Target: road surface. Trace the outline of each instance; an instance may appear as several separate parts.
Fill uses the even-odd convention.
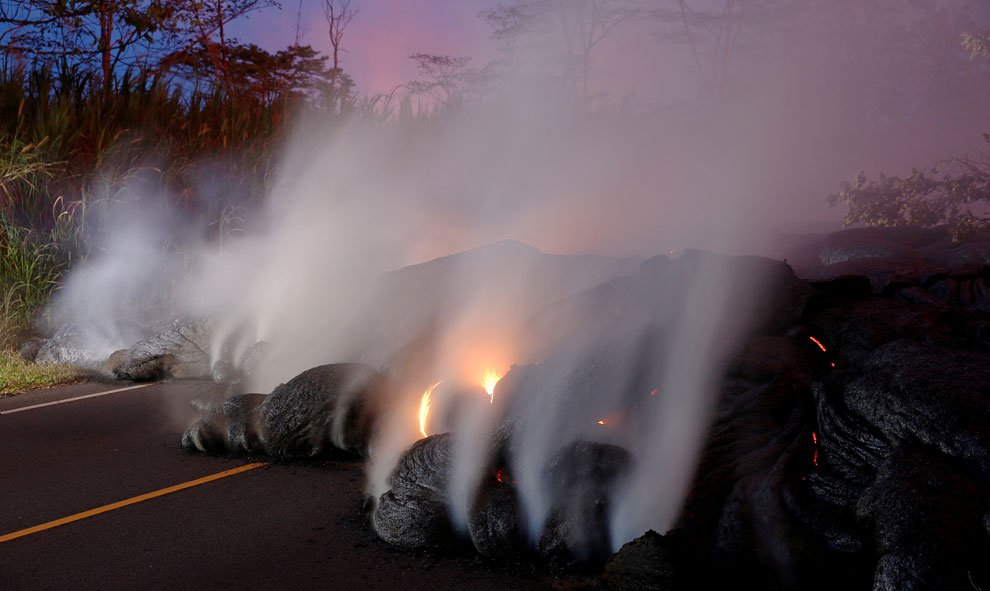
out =
[[[133,386],[127,383],[85,383],[0,399],[0,538],[103,507],[102,513],[0,542],[0,589],[7,591],[26,589],[371,589],[439,591],[445,589],[546,589],[549,583],[524,567],[491,565],[467,551],[442,555],[406,553],[387,546],[375,537],[362,510],[364,476],[360,463],[332,460],[300,464],[268,464],[170,493],[169,488],[264,460],[207,456],[180,451],[178,443],[193,414],[190,400],[213,387],[206,382],[169,382],[84,398],[77,397]],[[162,495],[132,504],[117,504],[157,491]]]

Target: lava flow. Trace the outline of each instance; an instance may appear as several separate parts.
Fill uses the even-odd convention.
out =
[[[597,425],[613,428],[619,427],[625,423],[628,418],[628,413],[618,413],[611,415],[600,418],[596,422]]]
[[[809,340],[813,342],[817,347],[821,349],[822,352],[828,352],[828,350],[824,344],[820,340],[813,336],[809,336]],[[830,367],[835,368],[837,364],[833,361],[830,362]]]
[[[427,422],[431,406],[431,399],[435,388],[443,381],[441,380],[433,384],[424,391],[421,398],[418,415],[419,431],[423,437],[428,437],[427,426]],[[487,369],[484,374],[481,380],[481,384],[489,398],[490,403],[494,403],[494,389],[501,377],[497,372],[491,369]]]
[[[812,430],[811,434],[813,445],[814,445],[813,450],[812,462],[813,466],[818,467],[819,463],[819,458],[818,437],[816,432]]]
[[[426,426],[428,416],[430,409],[430,401],[433,391],[442,381],[437,381],[425,390],[421,400],[419,411],[419,424],[420,432],[423,437],[428,437]]]
[[[493,404],[494,400],[494,390],[496,385],[502,377],[490,368],[486,370],[482,379],[482,385],[490,399],[490,403]]]

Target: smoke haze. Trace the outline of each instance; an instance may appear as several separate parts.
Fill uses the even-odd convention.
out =
[[[610,439],[588,416],[658,388],[662,400],[645,415],[649,427],[621,441],[635,457],[636,469],[618,492],[612,530],[616,547],[650,528],[664,530],[676,516],[709,419],[720,364],[733,348],[760,286],[751,286],[747,302],[737,298],[745,277],[706,262],[680,286],[688,296],[639,319],[642,327],[663,325],[676,347],[636,343],[635,327],[583,332],[588,341],[615,341],[607,376],[632,376],[647,358],[648,376],[589,386],[588,350],[565,343],[533,343],[533,320],[555,303],[618,277],[633,276],[641,258],[692,247],[734,253],[774,253],[781,230],[804,224],[836,225],[841,212],[826,208],[825,196],[859,170],[901,172],[944,155],[972,151],[986,122],[987,75],[957,50],[935,52],[922,44],[951,44],[965,25],[943,9],[898,11],[907,1],[766,3],[770,8],[744,13],[732,61],[713,62],[712,31],[699,27],[692,30],[695,58],[676,21],[639,18],[617,26],[594,55],[589,95],[576,96],[574,79],[547,71],[555,62],[543,39],[522,44],[486,97],[418,118],[397,114],[390,120],[319,121],[307,115],[285,151],[273,191],[243,232],[217,243],[196,239],[199,227],[182,228],[143,206],[110,223],[104,249],[69,276],[54,307],[55,319],[85,325],[102,354],[126,346],[142,334],[131,323],[152,324],[135,309],[168,288],[169,303],[157,312],[214,318],[213,355],[237,360],[258,340],[270,345],[266,360],[248,386],[264,393],[309,367],[330,362],[361,361],[400,375],[397,398],[373,447],[369,489],[380,494],[399,453],[420,436],[416,417],[420,397],[429,385],[442,379],[433,413],[453,415],[444,426],[461,433],[451,494],[455,521],[462,524],[492,435],[505,415],[517,419],[512,458],[532,536],[536,536],[553,502],[540,474],[548,459],[563,445],[579,439]],[[485,369],[505,374],[513,364],[541,364],[543,369],[521,399],[489,401],[477,387]],[[494,243],[499,244],[400,271],[405,266]],[[141,194],[133,199],[150,204],[156,195]]]

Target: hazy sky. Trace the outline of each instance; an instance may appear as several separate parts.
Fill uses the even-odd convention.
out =
[[[343,57],[345,70],[353,76],[361,92],[371,94],[388,91],[397,85],[417,78],[415,68],[408,56],[417,52],[470,56],[481,64],[493,53],[493,43],[489,38],[489,29],[478,16],[480,11],[497,4],[497,0],[356,0],[353,4],[361,9],[345,33],[344,44],[347,54]],[[232,34],[244,41],[254,42],[270,50],[282,48],[293,42],[300,8],[300,0],[283,0],[281,10],[272,9],[257,13],[233,27]],[[301,0],[300,37],[300,41],[329,54],[329,45],[321,0]]]
[[[824,20],[818,12],[801,13],[792,22],[784,12],[775,28],[754,31],[732,63],[724,100],[705,102],[712,96],[703,92],[701,69],[710,79],[714,60],[695,64],[687,43],[658,42],[659,22],[642,20],[625,22],[593,51],[590,90],[598,104],[621,106],[622,112],[652,117],[657,129],[641,124],[614,134],[618,146],[636,146],[626,158],[609,158],[614,168],[601,176],[612,184],[599,190],[634,195],[639,190],[645,203],[664,202],[655,196],[663,193],[676,203],[723,195],[746,200],[751,206],[736,215],[752,217],[755,226],[764,226],[769,218],[788,222],[837,222],[844,210],[829,207],[825,197],[859,172],[905,174],[949,156],[985,149],[981,134],[986,122],[985,89],[990,80],[961,55],[958,24],[943,23],[912,0],[821,0],[809,8],[834,9]],[[355,79],[360,94],[386,93],[418,76],[409,56],[418,52],[472,57],[479,68],[495,56],[496,44],[478,12],[508,0],[352,0],[360,10],[345,33],[344,69]],[[326,53],[329,47],[321,0],[282,0],[282,7],[255,14],[231,29],[231,35],[274,51],[293,43],[299,21],[300,41]],[[930,0],[934,4],[960,9],[980,26],[990,21],[990,0]],[[525,195],[497,182],[484,183],[464,178],[459,187],[471,187],[476,198],[488,189],[494,203],[504,203],[504,194]],[[555,110],[539,111],[521,95],[515,119],[532,114],[540,129],[558,114]],[[583,233],[603,233],[602,215],[587,215],[581,230],[565,236],[588,246]],[[906,44],[890,15],[910,15],[917,42]],[[477,159],[488,163],[519,151],[513,142],[523,141],[507,137],[501,150]],[[554,178],[571,178],[580,169],[561,156]],[[537,235],[546,223],[539,212],[528,212],[529,233]],[[539,153],[539,161],[574,148],[566,143]],[[569,252],[578,246],[562,242],[539,245]],[[462,163],[466,149],[461,145],[445,153]],[[519,137],[531,142],[536,126],[522,127]],[[691,207],[687,213],[708,216],[708,207]],[[726,0],[696,0],[696,6],[719,5]],[[569,185],[557,193],[571,197],[577,189]],[[711,52],[715,35],[701,38]],[[661,5],[665,0],[643,0],[643,6]],[[533,192],[544,197],[552,191],[544,186]],[[627,138],[633,132],[651,136],[634,140]],[[503,125],[478,136],[507,130]],[[670,167],[663,172],[651,158]],[[533,241],[529,234],[521,233],[516,238]],[[669,217],[672,205],[666,204],[662,212]],[[914,13],[899,11],[914,5]],[[639,210],[632,216],[647,220]],[[452,178],[445,170],[437,177]]]

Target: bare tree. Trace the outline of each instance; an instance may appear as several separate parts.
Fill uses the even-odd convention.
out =
[[[352,0],[324,0],[323,8],[328,27],[329,38],[332,51],[332,67],[336,70],[341,69],[341,52],[344,51],[342,43],[345,31],[352,20],[360,11],[356,8],[352,8]]]
[[[111,92],[114,76],[124,68],[138,67],[142,73],[167,70],[198,46],[209,52],[216,82],[227,90],[231,88],[227,64],[230,60],[230,43],[225,28],[230,22],[262,9],[279,5],[277,0],[2,0],[0,4],[0,47],[6,56],[18,56],[32,62],[39,62],[58,67],[64,64],[98,72],[105,93]]]
[[[897,106],[923,105],[922,93],[933,92],[943,83],[932,84],[932,80],[942,80],[960,66],[959,28],[968,22],[965,12],[931,2],[910,2],[903,0],[745,0],[658,0],[650,14],[658,20],[660,41],[686,44],[705,93],[716,100],[727,100],[762,75],[779,80],[806,80],[813,85],[825,77],[806,75],[817,70],[832,72],[843,70],[845,78],[876,89],[873,93],[864,88],[862,95],[885,97],[873,106],[881,119],[890,115]],[[978,49],[978,35],[970,35],[969,50]],[[827,38],[828,52],[823,49]]]
[[[294,41],[293,45],[298,46],[300,45],[301,33],[301,24],[302,16],[303,0],[299,0],[297,10],[297,14],[296,27]]]
[[[583,94],[588,97],[592,53],[596,46],[609,36],[615,28],[638,13],[634,8],[621,0],[548,0],[544,9],[556,27],[564,43],[572,78],[578,80]]]
[[[508,4],[499,4],[494,8],[482,12],[482,18],[492,29],[492,37],[502,42],[502,50],[511,59],[525,39],[538,40],[546,46],[548,41],[550,51],[556,53],[563,66],[562,76],[585,96],[589,96],[592,60],[595,48],[613,32],[621,23],[645,13],[637,0],[516,0]]]
[[[114,75],[120,65],[134,65],[145,55],[154,51],[154,40],[163,30],[175,11],[172,4],[163,0],[95,0],[72,2],[61,0],[6,0],[0,4],[0,46],[7,55],[13,54],[44,62],[55,63],[62,59],[77,60],[98,59],[103,91],[109,93],[112,87]]]
[[[360,10],[352,6],[352,0],[323,0],[322,6],[328,29],[328,34],[331,47],[331,85],[328,99],[333,110],[342,110],[353,85],[352,81],[344,75],[342,67],[343,40],[347,27]]]
[[[720,12],[716,12],[707,18],[697,19],[698,13],[689,10],[686,0],[678,0],[682,20],[686,33],[691,39],[692,51],[696,63],[701,67],[697,46],[690,32],[692,17],[701,21],[701,26],[708,28],[714,41],[709,60],[707,83],[717,96],[724,94],[741,32],[743,26],[736,0],[727,0]]]
[[[215,81],[228,93],[232,93],[234,89],[230,73],[230,45],[226,33],[226,26],[231,22],[263,9],[280,6],[277,0],[171,0],[176,12],[171,31],[174,37],[180,40],[169,58],[161,65],[166,69],[189,54],[194,46],[199,46],[207,52],[213,65]]]
[[[415,62],[422,79],[408,83],[407,87],[412,94],[426,95],[434,98],[440,106],[451,106],[461,101],[465,91],[473,76],[473,72],[468,65],[472,58],[419,53],[409,56]]]

